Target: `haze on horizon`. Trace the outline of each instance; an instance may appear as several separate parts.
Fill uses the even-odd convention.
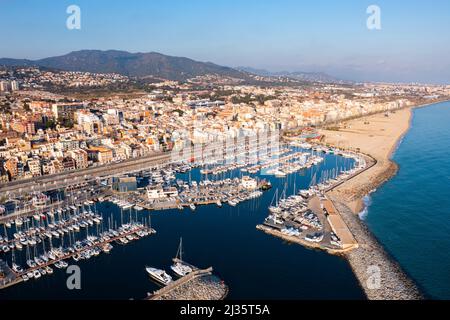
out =
[[[153,51],[176,56],[183,56],[202,61],[208,61],[232,67],[243,66],[274,71],[291,71],[324,72],[342,79],[360,81],[450,83],[450,1],[436,0],[431,3],[424,0],[369,0],[349,0],[342,3],[329,0],[308,1],[294,0],[265,1],[249,0],[190,0],[135,0],[131,2],[122,0],[113,1],[63,0],[56,2],[51,0],[31,1],[0,0],[0,27],[7,32],[7,39],[0,50],[0,57],[36,59],[65,54],[72,51],[87,49],[107,50],[112,49],[134,52],[148,52]],[[81,30],[70,30],[66,29],[67,7],[74,4],[81,8]],[[367,7],[375,4],[381,8],[381,30],[369,30],[366,25]]]

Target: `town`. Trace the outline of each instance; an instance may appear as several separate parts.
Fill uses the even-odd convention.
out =
[[[45,72],[33,67],[0,72],[0,183],[23,180],[104,165],[180,149],[188,143],[201,144],[237,136],[241,133],[264,131],[281,131],[287,134],[314,134],[314,127],[327,125],[332,127],[335,122],[373,113],[390,111],[414,105],[429,103],[450,94],[450,88],[445,86],[396,85],[384,84],[340,85],[314,83],[307,86],[268,87],[249,85],[213,84],[210,77],[198,77],[190,82],[163,81],[159,83],[146,85],[146,90],[129,96],[110,94],[106,96],[81,100],[55,93],[37,90],[47,83],[60,88],[67,86],[87,87],[106,87],[112,83],[127,82],[126,77],[110,74],[101,75],[77,72]]]
[[[254,225],[257,230],[288,242],[338,255],[352,253],[361,246],[329,195],[331,191],[376,165],[377,161],[357,148],[349,150],[338,144],[324,145],[322,129],[337,133],[346,121],[370,115],[383,114],[386,119],[405,108],[429,104],[448,99],[450,86],[399,84],[299,83],[290,79],[259,77],[247,82],[225,77],[206,75],[182,81],[162,80],[149,83],[114,74],[41,70],[37,67],[6,68],[0,75],[0,222],[3,226],[0,238],[0,251],[5,257],[0,266],[2,273],[0,285],[2,289],[53,274],[55,269],[66,269],[69,261],[91,260],[102,253],[109,254],[115,245],[126,245],[156,233],[151,223],[151,212],[202,211],[202,207],[231,208],[245,206],[253,211],[269,189],[273,197],[269,207],[263,209],[267,214]],[[175,280],[163,270],[152,267],[145,268],[151,279],[163,287],[148,294],[145,300],[224,299],[230,289],[213,273],[213,268],[201,269],[181,259],[181,238],[179,250],[171,268],[179,279]],[[309,186],[297,187],[295,178],[311,174]]]

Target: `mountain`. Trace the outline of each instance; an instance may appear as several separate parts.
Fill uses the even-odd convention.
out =
[[[37,60],[15,59],[4,58],[0,59],[0,65],[13,66],[36,66],[57,69],[67,71],[78,71],[98,73],[116,73],[133,77],[150,77],[161,78],[171,80],[184,80],[198,76],[209,74],[232,77],[242,79],[248,78],[247,73],[227,67],[220,66],[209,62],[200,62],[190,59],[182,57],[175,57],[153,52],[147,53],[132,53],[124,51],[110,50],[106,51],[94,50],[83,50],[69,53],[69,54]]]
[[[240,71],[249,73],[255,75],[266,77],[269,77],[276,76],[275,73],[268,71],[264,69],[255,69],[257,68],[239,66],[235,69]]]
[[[336,83],[342,83],[347,81],[341,80],[322,72],[300,72],[302,71],[290,72],[285,71],[277,72],[272,72],[262,69],[257,69],[249,67],[237,67],[236,69],[240,71],[265,77],[283,77],[290,78],[296,80],[308,82]]]
[[[247,80],[252,80],[250,75],[257,75],[267,77],[286,77],[295,80],[307,82],[341,83],[344,82],[325,73],[313,72],[270,72],[266,70],[255,69],[247,67],[240,67],[235,69],[218,65],[208,62],[200,62],[188,58],[169,56],[154,52],[146,53],[132,53],[124,51],[112,50],[105,51],[95,50],[82,50],[80,51],[75,51],[65,55],[36,60],[18,59],[4,58],[0,59],[0,65],[9,66],[34,66],[67,71],[77,71],[99,73],[117,73],[126,76],[144,78],[149,77],[183,81],[197,76],[210,75],[215,75]]]

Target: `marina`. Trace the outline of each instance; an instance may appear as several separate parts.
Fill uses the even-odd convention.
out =
[[[0,60],[0,301],[138,301],[150,308],[152,318],[159,307],[166,318],[280,316],[279,311],[302,317],[305,309],[296,301],[366,300],[401,301],[450,299],[450,159],[450,46],[448,42],[450,1],[366,2],[263,1],[259,2],[202,1],[192,4],[185,1],[117,1],[110,5],[84,0],[74,3],[43,1],[3,1],[1,21],[8,36]],[[155,301],[184,300],[175,308]],[[52,308],[28,308],[36,315]]]
[[[269,216],[265,219],[263,224],[257,225],[257,229],[267,233],[281,238],[287,241],[297,243],[309,247],[317,249],[321,249],[334,254],[341,254],[357,248],[358,244],[350,230],[340,216],[333,203],[327,198],[326,193],[347,180],[367,169],[368,165],[365,157],[354,154],[346,156],[354,160],[354,167],[339,172],[333,169],[330,175],[327,171],[321,178],[321,181],[316,185],[314,176],[308,189],[300,190],[296,195],[294,187],[294,194],[288,197],[286,195],[286,187],[283,191],[280,199],[277,191],[273,200],[269,208]],[[337,149],[332,152],[338,152]]]
[[[221,300],[225,299],[228,292],[228,288],[224,281],[220,280],[217,276],[213,275],[213,268],[200,269],[182,260],[182,238],[180,241],[176,256],[173,260],[173,263],[170,267],[177,279],[174,279],[163,270],[147,267],[146,270],[152,279],[164,287],[162,288],[147,296],[146,300]]]
[[[124,244],[157,233],[150,226],[150,222],[143,217],[141,222],[136,213],[134,218],[130,215],[125,224],[122,211],[121,216],[121,221],[114,221],[112,216],[105,221],[102,215],[94,213],[91,208],[93,201],[88,201],[83,204],[40,214],[36,214],[29,218],[18,218],[8,227],[3,225],[4,233],[0,240],[0,250],[11,259],[12,273],[2,285],[0,289],[33,279],[38,279],[44,276],[53,274],[53,267],[60,269],[68,268],[68,259],[77,262],[81,260],[88,260],[102,253],[109,253],[113,248],[111,243]]]
[[[307,154],[307,158],[315,157],[324,159],[309,167],[288,173],[283,177],[264,174],[265,168],[259,168],[258,173],[251,173],[244,169],[255,165],[249,163],[244,167],[237,167],[225,173],[211,174],[202,174],[201,170],[211,165],[191,164],[186,163],[156,168],[136,175],[137,189],[124,192],[106,192],[87,202],[86,211],[91,210],[96,218],[103,215],[103,231],[109,230],[109,225],[118,226],[139,220],[144,228],[150,228],[150,222],[159,231],[156,236],[134,242],[128,240],[129,233],[115,240],[112,244],[128,244],[114,246],[110,253],[99,255],[92,264],[76,254],[69,260],[74,263],[83,263],[83,268],[89,274],[94,264],[102,269],[104,275],[118,279],[117,270],[103,265],[107,261],[123,258],[131,262],[126,265],[117,261],[127,273],[131,285],[127,282],[129,289],[119,292],[112,290],[108,296],[127,298],[146,298],[148,292],[157,292],[160,284],[154,283],[143,266],[165,266],[163,258],[167,257],[164,248],[178,236],[188,240],[189,246],[187,257],[200,265],[213,265],[216,275],[227,282],[227,290],[229,298],[242,296],[246,290],[236,281],[242,277],[234,274],[223,260],[222,252],[232,260],[237,261],[257,247],[264,248],[266,255],[272,253],[271,247],[278,247],[276,251],[283,256],[287,264],[298,265],[292,261],[293,254],[288,252],[300,250],[302,256],[325,261],[332,258],[337,268],[347,269],[347,278],[353,278],[344,261],[301,249],[294,249],[256,230],[255,226],[261,223],[277,191],[286,189],[286,195],[296,194],[300,190],[304,190],[315,184],[324,183],[339,172],[354,169],[354,159],[342,157],[334,154],[286,146],[292,154]],[[17,292],[33,294],[40,287],[35,284],[44,283],[50,279],[64,279],[64,274],[56,266],[52,277],[41,277],[39,281],[26,281],[17,286],[0,291],[0,295],[8,293],[8,297],[13,297],[17,287]],[[260,297],[254,290],[258,287],[258,275],[244,272],[245,282],[252,292],[251,296]],[[97,280],[88,276],[86,280],[91,289],[89,295],[104,296],[96,288],[102,276],[96,275]],[[232,242],[240,249],[233,253],[226,249],[229,245],[218,239],[229,239],[229,231],[234,234]],[[156,201],[150,201],[148,194],[152,189],[162,190],[163,198]],[[211,279],[203,276],[190,280],[188,288],[196,287],[203,288],[204,282],[198,279]],[[247,264],[258,263],[262,251],[258,250],[249,255]],[[61,285],[56,285],[55,291],[67,298],[77,293],[67,293]],[[192,273],[181,277],[170,267],[172,284]],[[302,273],[293,276],[299,282],[308,283]],[[299,296],[300,292],[294,289],[286,292],[286,296]],[[339,280],[330,275],[329,282],[339,287]],[[93,220],[88,233],[94,232],[97,224]],[[21,225],[34,223],[38,221],[32,217],[28,222],[24,220]],[[362,297],[358,291],[349,291],[353,297]],[[11,252],[5,253],[8,263],[11,266]],[[154,204],[171,204],[162,210]],[[221,281],[206,281],[210,284],[220,284],[216,288],[220,288]],[[203,243],[212,241],[216,245],[205,247]],[[12,239],[10,228],[6,227],[8,239]],[[14,250],[22,255],[26,255],[26,250]],[[286,163],[294,163],[298,158],[293,157]],[[142,251],[154,253],[150,257],[146,254],[142,256]],[[274,289],[282,284],[276,284],[271,281],[271,285]],[[206,250],[207,254],[199,256],[200,250]],[[241,250],[245,250],[239,258],[235,257]],[[12,229],[16,228],[15,221],[11,221]],[[53,241],[62,241],[57,238],[52,235]],[[185,229],[189,226],[195,226],[193,230]],[[271,162],[266,158],[261,164]],[[47,224],[42,232],[48,232]],[[70,240],[64,237],[64,241],[70,244]],[[33,289],[28,288],[30,283],[34,284]],[[264,246],[255,245],[256,240]],[[233,230],[239,230],[240,237]],[[316,295],[309,292],[308,297]],[[64,224],[63,229],[71,226]],[[74,258],[82,258],[75,262]],[[44,292],[47,296],[52,293]],[[26,265],[26,258],[22,264]],[[267,262],[260,262],[267,266]]]

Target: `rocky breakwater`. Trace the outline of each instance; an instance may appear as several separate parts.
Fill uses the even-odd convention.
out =
[[[416,285],[405,273],[394,259],[388,254],[371,233],[363,222],[354,214],[350,208],[336,198],[330,197],[347,225],[348,225],[360,247],[344,255],[348,260],[352,269],[369,300],[415,300],[424,299]]]

